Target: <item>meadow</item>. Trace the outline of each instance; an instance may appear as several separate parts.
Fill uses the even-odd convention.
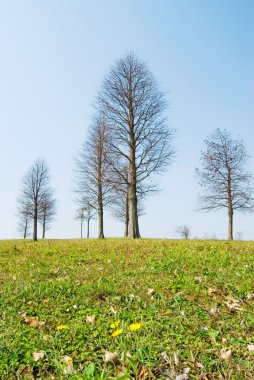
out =
[[[123,239],[85,240],[48,240],[37,242],[16,240],[0,241],[0,379],[22,379],[197,379],[201,380],[220,379],[254,379],[254,242],[244,242],[154,240],[146,239],[132,241]]]

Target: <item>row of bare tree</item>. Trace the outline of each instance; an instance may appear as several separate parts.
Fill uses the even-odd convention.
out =
[[[87,219],[89,236],[89,223],[97,213],[98,223],[98,238],[104,238],[104,209],[110,206],[114,216],[124,222],[125,226],[124,236],[131,238],[140,238],[139,217],[144,211],[144,200],[158,189],[154,177],[165,170],[173,160],[175,153],[172,143],[174,136],[174,130],[168,128],[165,116],[167,105],[166,98],[149,70],[134,54],[130,53],[116,62],[105,78],[95,103],[96,112],[89,129],[88,138],[82,146],[76,162],[76,177],[74,189],[79,207],[76,217],[81,221],[81,236],[83,236],[83,221]],[[247,155],[243,141],[234,138],[225,130],[218,129],[205,141],[206,150],[201,153],[201,167],[195,171],[202,190],[200,198],[201,210],[208,211],[227,208],[229,221],[228,238],[233,240],[233,216],[235,211],[248,212],[253,211],[253,190],[251,186],[252,175],[246,171]],[[23,179],[22,195],[19,201],[19,212],[22,229],[25,237],[31,222],[33,221],[33,238],[37,241],[37,224],[41,222],[43,229],[43,237],[55,214],[55,200],[48,182],[48,171],[44,161],[38,160]]]

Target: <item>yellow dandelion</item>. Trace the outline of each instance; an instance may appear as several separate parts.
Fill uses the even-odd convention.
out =
[[[62,330],[68,328],[68,326],[66,325],[59,325],[59,327],[58,325],[56,329],[58,330]]]
[[[118,320],[114,322],[109,326],[113,329],[119,326],[120,322],[120,320]]]
[[[122,334],[123,330],[121,327],[120,329],[118,329],[112,333],[112,337],[115,337],[121,334]]]
[[[142,323],[134,323],[129,325],[129,329],[132,331],[135,331],[141,328],[142,327]]]

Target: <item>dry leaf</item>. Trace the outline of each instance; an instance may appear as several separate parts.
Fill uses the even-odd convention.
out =
[[[208,294],[211,295],[218,293],[216,292],[218,291],[214,288],[210,287],[208,289]]]
[[[165,351],[161,353],[161,357],[162,361],[166,363],[167,364],[171,363],[170,362],[170,359],[166,352],[167,351]]]
[[[75,372],[75,370],[73,366],[73,361],[71,357],[67,356],[66,356],[61,359],[61,363],[62,363],[66,366],[63,371],[63,373],[67,375]]]
[[[154,289],[150,288],[147,290],[147,292],[148,296],[152,297],[155,293]]]
[[[204,365],[203,367],[202,363],[198,362],[196,362],[196,367],[200,369],[204,369]]]
[[[113,352],[106,351],[105,353],[104,360],[105,363],[111,363],[109,362],[116,364],[119,362],[118,355],[116,352],[111,353]]]
[[[251,345],[248,345],[248,350],[250,351],[254,351],[254,345],[253,344],[249,344]]]
[[[61,364],[62,363],[66,365],[68,365],[68,366],[73,364],[73,362],[72,358],[68,356],[64,356],[61,360]]]
[[[190,377],[186,374],[181,374],[183,375],[179,375],[174,379],[177,380],[188,380],[189,378]]]
[[[44,351],[40,350],[41,351],[35,352],[32,354],[35,361],[37,361],[43,358],[45,355]]]
[[[155,379],[155,378],[150,369],[146,367],[142,366],[142,367],[138,376],[139,379]]]
[[[212,317],[217,318],[219,314],[219,308],[217,307],[213,308],[212,308],[209,313]]]
[[[193,278],[201,283],[202,281],[203,283],[203,279],[200,277],[195,276],[197,277]]]
[[[220,358],[226,361],[227,361],[231,360],[232,356],[232,350],[230,350],[222,349],[220,352]]]
[[[174,357],[174,361],[176,365],[179,365],[180,361],[179,355],[178,354],[174,352],[173,357]]]
[[[40,321],[39,322],[39,318],[37,316],[35,317],[31,317],[25,316],[24,319],[25,323],[26,323],[31,327],[36,328],[44,325],[45,323],[46,322]]]
[[[113,306],[111,306],[110,310],[112,314],[115,314],[113,315],[117,314],[117,312]]]
[[[93,315],[91,316],[87,316],[86,318],[86,322],[91,323],[89,324],[94,324],[95,320],[95,316]]]
[[[226,306],[231,310],[229,311],[242,311],[243,309],[244,308],[240,307],[240,301],[237,300],[231,297],[227,297],[228,301],[225,302]]]
[[[117,377],[117,378],[120,377],[125,376],[127,371],[125,368],[119,365],[117,367],[116,365],[115,374]]]
[[[222,343],[226,343],[227,341],[228,340],[224,337],[222,337]]]
[[[254,294],[247,294],[246,298],[250,300],[254,300]]]

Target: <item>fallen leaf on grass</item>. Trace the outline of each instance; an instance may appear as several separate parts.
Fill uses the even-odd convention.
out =
[[[254,294],[247,294],[246,298],[250,300],[254,300]]]
[[[175,364],[178,365],[179,365],[180,361],[179,355],[176,353],[173,354]]]
[[[65,365],[67,367],[65,367],[63,372],[65,373],[63,374],[69,374],[75,372],[73,365],[73,361],[71,357],[69,356],[65,356],[61,359],[61,363]]]
[[[106,363],[112,363],[117,364],[119,362],[118,355],[116,352],[111,352],[107,351],[105,352],[104,361]]]
[[[94,324],[95,322],[95,316],[93,315],[89,316],[86,317],[86,322],[91,323],[89,324]]]
[[[138,376],[139,379],[155,379],[155,377],[149,368],[142,366],[142,367]]]
[[[167,351],[165,351],[161,353],[161,359],[164,363],[169,364],[170,363],[170,359],[166,352]],[[175,356],[175,353],[174,354]]]
[[[117,315],[117,312],[113,306],[111,306],[110,311],[111,313],[115,315],[116,313]]]
[[[230,350],[222,349],[220,352],[220,358],[226,361],[227,361],[231,360],[232,356],[232,350]]]
[[[228,301],[225,302],[226,306],[231,310],[229,311],[242,311],[243,309],[244,308],[240,307],[240,301],[235,299],[231,297],[227,297]]]
[[[189,378],[190,377],[186,374],[180,374],[182,375],[178,375],[175,379],[176,380],[188,380]]]
[[[219,314],[219,308],[217,307],[210,309],[209,313],[210,315],[211,316],[215,318],[217,318]]]
[[[61,363],[62,363],[66,365],[72,365],[73,363],[73,361],[71,357],[69,356],[65,356],[61,359]]]
[[[150,288],[147,290],[147,292],[148,296],[152,297],[155,293],[154,289]]]
[[[119,365],[117,365],[115,370],[115,374],[117,378],[120,377],[125,377],[127,371],[126,368],[123,367]]]
[[[248,344],[248,350],[250,351],[254,351],[254,344],[250,344],[249,346]]]
[[[40,350],[40,351],[32,353],[33,357],[35,361],[38,361],[44,357],[45,355],[44,351]]]
[[[45,323],[45,322],[38,320],[40,319],[36,316],[34,317],[30,317],[26,316],[24,318],[25,323],[26,323],[31,327],[36,328],[44,325]]]
[[[217,289],[210,287],[208,289],[208,294],[211,295],[216,294],[217,293]]]

